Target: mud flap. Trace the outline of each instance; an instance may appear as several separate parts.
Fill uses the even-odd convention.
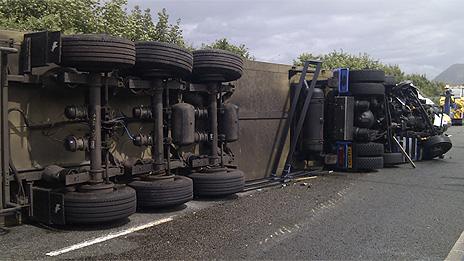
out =
[[[64,200],[64,194],[54,192],[50,189],[35,187],[33,187],[32,192],[33,192],[32,203],[32,218],[37,221],[49,225],[65,225]]]

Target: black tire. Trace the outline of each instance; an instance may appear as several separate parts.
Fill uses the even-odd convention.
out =
[[[194,189],[194,194],[197,196],[207,196],[205,197],[224,196],[234,194],[243,191],[245,183],[244,173],[239,170],[234,170],[230,171],[222,171],[207,173],[193,173],[188,176],[193,179]]]
[[[193,52],[194,61],[193,64],[193,69],[192,82],[227,82],[237,80],[242,76],[243,70],[243,59],[238,55],[224,50],[208,49],[203,50],[198,50]]]
[[[396,80],[395,76],[390,75],[386,75],[388,76],[385,76],[385,80],[384,85],[387,86],[395,86],[397,81]]]
[[[134,181],[128,184],[130,186],[136,190],[137,194],[137,207],[141,209],[146,208],[161,208],[179,206],[193,199],[193,183],[191,179],[183,176],[174,176],[174,179],[151,181]]]
[[[364,156],[382,156],[384,153],[384,145],[381,143],[367,142],[369,143],[353,143],[353,147],[354,155],[357,156],[363,157]]]
[[[349,71],[349,82],[352,83],[383,83],[385,80],[385,72],[380,70],[352,70],[354,71]]]
[[[354,157],[353,164],[355,170],[370,170],[379,169],[383,168],[384,164],[383,160],[383,156],[379,156],[375,157]]]
[[[404,157],[402,153],[384,153],[383,158],[384,156],[384,166],[389,166],[401,164],[405,163],[405,161]]]
[[[429,160],[440,156],[444,154],[452,148],[452,144],[450,138],[447,136],[441,135],[437,135],[431,137],[425,141],[422,145],[423,149],[423,155],[422,159],[427,160]]]
[[[134,189],[125,186],[123,187],[116,187],[113,192],[105,193],[93,193],[71,192],[65,193],[64,198],[64,202],[65,220],[67,224],[84,224],[109,222],[126,218],[136,212],[136,193]]]
[[[193,67],[193,54],[189,51],[174,44],[151,41],[152,42],[136,42],[136,65],[135,69],[137,73],[143,76],[167,78],[168,77],[175,77],[184,78],[191,75]]]
[[[81,34],[77,35],[69,35],[61,37],[62,43],[61,66],[72,67],[82,71],[97,72],[104,72],[111,71],[115,69],[124,69],[129,68],[135,65],[135,45],[132,41],[125,39],[102,34]]]
[[[383,84],[379,83],[351,83],[353,84],[349,84],[349,90],[352,95],[384,95],[385,93],[385,87]]]

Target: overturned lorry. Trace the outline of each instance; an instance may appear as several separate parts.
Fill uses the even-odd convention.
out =
[[[301,69],[286,66],[243,61],[239,56],[222,50],[200,50],[192,52],[171,44],[155,42],[134,42],[106,35],[63,35],[58,32],[25,33],[18,42],[8,39],[2,42],[1,85],[2,110],[1,125],[1,171],[2,175],[0,216],[3,222],[29,220],[54,225],[102,223],[126,218],[138,210],[178,206],[196,197],[214,197],[230,195],[242,191],[248,179],[250,185],[284,181],[292,175],[310,173],[325,168],[347,171],[365,171],[405,162],[405,156],[417,160],[434,158],[443,154],[451,148],[451,142],[440,130],[426,124],[429,117],[414,92],[387,79],[382,71],[351,71],[344,69],[321,73],[320,62],[309,62]],[[311,63],[316,65],[316,70],[309,69]]]
[[[24,35],[19,55],[18,74],[3,75],[2,103],[4,144],[2,148],[3,198],[4,214],[11,214],[20,209],[35,220],[49,224],[74,224],[106,222],[128,217],[138,209],[170,207],[182,204],[197,196],[223,196],[242,191],[245,182],[244,175],[233,163],[233,155],[227,144],[238,141],[238,107],[227,101],[233,93],[234,85],[224,83],[241,78],[243,62],[238,55],[218,50],[203,50],[192,52],[171,44],[155,42],[133,42],[125,39],[103,35],[75,35],[63,36],[58,32],[39,32]],[[8,107],[8,89],[39,87],[42,95],[40,118],[48,120],[37,123],[37,119],[32,119],[29,108]],[[23,126],[15,126],[19,136],[27,137],[31,152],[30,157],[33,166],[29,169],[17,169],[15,163],[19,159],[10,149],[8,116],[14,114],[20,115]],[[43,165],[45,154],[52,154],[56,164]],[[60,151],[50,151],[53,142],[61,143]],[[1,50],[4,58],[15,49],[5,48]],[[56,114],[56,106],[50,103],[58,103],[62,106],[60,114]],[[4,63],[3,72],[16,65]],[[63,104],[56,101],[60,97],[70,103]],[[48,114],[47,106],[53,107],[53,113]],[[35,105],[26,101],[26,106]],[[138,97],[130,102],[130,97]],[[43,70],[36,74],[35,69]]]

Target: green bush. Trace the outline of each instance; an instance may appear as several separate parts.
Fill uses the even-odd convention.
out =
[[[139,40],[146,41],[158,41],[172,43],[194,50],[192,46],[186,46],[179,19],[173,24],[169,23],[169,16],[164,8],[158,14],[158,21],[154,22],[149,9],[142,10],[139,6],[135,6],[128,12],[127,7],[127,0],[0,0],[0,29],[26,31],[59,30],[66,34],[87,33],[104,33],[129,39],[135,41]],[[227,50],[240,55],[246,59],[254,59],[246,46],[242,44],[237,46],[230,43],[225,37],[210,44],[203,44],[201,48],[211,48]]]
[[[158,14],[158,22],[154,22],[150,13],[150,9],[141,10],[137,5],[127,13],[127,0],[0,0],[0,28],[5,29],[26,31],[59,30],[66,34],[85,33],[106,33],[111,35],[124,37],[133,40],[153,40],[174,43],[183,46],[184,40],[180,26],[180,19],[173,24],[169,24],[169,16],[164,8]]]
[[[397,81],[411,80],[415,86],[417,86],[423,94],[436,100],[438,96],[443,93],[445,87],[445,83],[434,82],[427,79],[425,75],[417,74],[405,74],[398,65],[393,65],[385,64],[365,53],[356,55],[350,54],[343,51],[335,51],[321,55],[314,55],[310,53],[303,53],[294,60],[294,65],[302,65],[303,62],[307,60],[319,60],[323,61],[323,69],[331,70],[338,68],[349,68],[353,70],[370,69],[375,69],[384,70],[386,74],[395,76]]]
[[[243,44],[237,46],[230,43],[226,38],[222,38],[215,41],[211,44],[203,44],[202,47],[203,48],[220,49],[229,51],[239,55],[245,59],[250,60],[255,60],[255,59],[250,53],[248,48]]]

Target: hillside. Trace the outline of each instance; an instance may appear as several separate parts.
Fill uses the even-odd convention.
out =
[[[449,84],[464,84],[464,64],[456,64],[452,65],[444,71],[437,76],[435,77],[434,81],[440,81]]]

